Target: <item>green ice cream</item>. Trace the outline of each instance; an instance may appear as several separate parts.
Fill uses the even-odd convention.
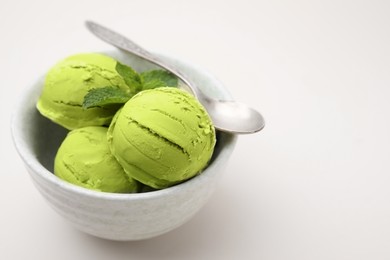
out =
[[[37,103],[37,108],[41,114],[68,129],[74,129],[86,126],[94,126],[108,125],[116,111],[117,107],[105,108],[95,107],[97,108],[83,109],[82,104],[85,96],[90,89],[111,86],[115,86],[126,91],[130,90],[115,69],[116,61],[112,58],[101,54],[93,53],[87,53],[85,54],[79,54],[71,56],[61,61],[49,70],[46,76],[42,93]]]
[[[125,193],[137,192],[139,184],[125,173],[123,169],[112,155],[109,148],[107,140],[107,127],[91,126],[70,131],[62,143],[55,157],[54,170],[55,175],[66,181],[79,186],[90,189],[104,192]]]
[[[174,88],[165,87],[142,91],[129,100],[115,116],[111,124],[107,135],[111,151],[129,176],[148,186],[159,189],[167,187],[191,178],[200,172],[208,163],[212,155],[216,141],[215,130],[209,116],[203,107],[193,96],[182,90]]]

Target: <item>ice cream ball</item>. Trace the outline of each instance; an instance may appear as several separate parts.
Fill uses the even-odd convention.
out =
[[[69,132],[61,144],[55,157],[54,166],[54,174],[60,178],[72,184],[93,190],[105,192],[120,193],[133,193],[138,191],[139,183],[127,175],[110,151],[107,140],[107,127],[93,126],[75,129]]]
[[[193,177],[202,171],[207,165],[212,156],[216,140],[215,130],[208,114],[204,108],[195,97],[180,89],[169,87],[164,87],[142,91],[131,98],[115,116],[110,125],[107,136],[111,151],[129,176],[148,186],[158,189],[165,188],[181,182]]]
[[[98,107],[86,109],[82,107],[85,95],[92,89],[110,86],[119,88],[127,92],[132,91],[126,85],[122,77],[116,72],[116,68],[117,61],[109,56],[97,53],[83,53],[73,55],[62,60],[52,67],[46,74],[43,88],[37,104],[37,108],[41,114],[58,124],[70,130],[87,126],[95,126],[108,125],[118,108],[116,107]]]

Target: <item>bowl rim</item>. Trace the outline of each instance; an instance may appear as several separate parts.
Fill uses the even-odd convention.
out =
[[[224,133],[225,144],[223,149],[221,149],[217,157],[199,174],[188,180],[173,186],[163,189],[148,192],[138,193],[116,193],[104,192],[92,190],[69,183],[57,177],[50,171],[43,166],[34,155],[24,139],[22,131],[26,129],[21,127],[23,124],[22,116],[27,110],[24,105],[34,91],[36,87],[43,78],[42,75],[22,93],[19,100],[16,104],[11,117],[11,134],[14,145],[20,157],[27,167],[30,175],[35,174],[57,187],[72,193],[90,197],[108,200],[126,200],[133,201],[151,199],[168,195],[179,191],[197,182],[203,182],[208,176],[207,172],[210,172],[220,161],[229,156],[233,150],[237,140],[237,135],[228,133]],[[221,94],[226,98],[232,99],[231,95],[221,82],[206,69],[187,60],[183,60],[171,55],[160,53],[155,53],[168,62],[174,61],[183,66],[192,68],[204,75],[211,80]],[[93,52],[109,55],[132,55],[119,50],[112,50],[95,51]]]

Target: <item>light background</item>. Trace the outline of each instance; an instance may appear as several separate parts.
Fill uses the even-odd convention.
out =
[[[86,1],[0,0],[0,29],[1,115],[3,119],[1,139],[0,208],[0,259],[271,259],[303,260],[338,259],[390,259],[390,29],[390,2],[386,0],[354,1],[310,1],[208,0],[186,1],[173,0],[161,1],[114,1],[90,0]],[[71,54],[112,48],[90,34],[83,25],[85,19],[94,20],[120,32],[151,50],[169,53],[198,64],[209,70],[226,85],[236,99],[256,108],[264,115],[267,125],[263,131],[254,135],[241,136],[217,190],[207,205],[188,223],[165,235],[145,241],[120,243],[94,238],[77,231],[51,209],[34,187],[13,146],[9,129],[13,103],[18,102],[18,95],[57,61]]]

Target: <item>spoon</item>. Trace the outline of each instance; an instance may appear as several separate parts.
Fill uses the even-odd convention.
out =
[[[221,131],[237,134],[248,134],[257,132],[263,129],[265,125],[264,119],[260,113],[244,104],[229,100],[217,100],[206,95],[197,87],[195,83],[191,81],[181,72],[173,66],[168,64],[129,39],[103,26],[91,21],[86,21],[86,25],[90,32],[102,40],[122,50],[129,52],[153,63],[167,70],[176,76],[189,87],[192,93],[206,109],[210,116],[215,128]]]

